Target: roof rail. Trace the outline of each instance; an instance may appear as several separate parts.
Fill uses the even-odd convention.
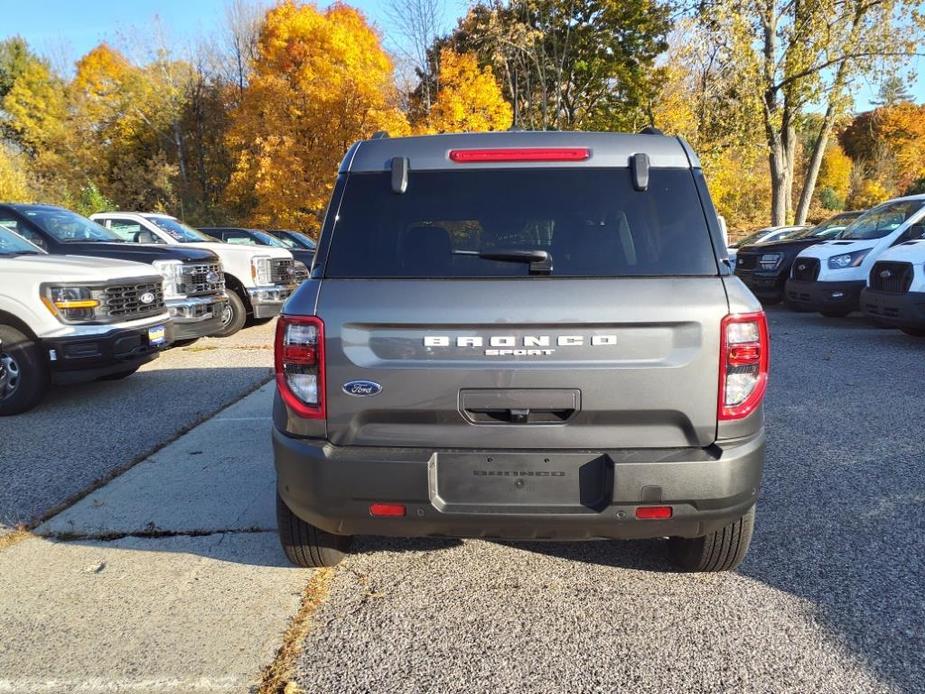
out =
[[[638,134],[647,135],[664,135],[663,131],[651,125],[650,125],[641,129]]]
[[[380,130],[373,133],[369,140],[373,140],[384,139],[389,138],[389,133],[384,130]]]

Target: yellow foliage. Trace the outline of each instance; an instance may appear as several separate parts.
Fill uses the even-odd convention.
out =
[[[441,50],[438,77],[439,91],[423,130],[432,133],[493,131],[509,129],[514,118],[511,106],[504,98],[502,92],[494,77],[491,67],[479,68],[476,55],[469,53],[457,53],[448,47]]]
[[[24,158],[13,154],[4,146],[0,145],[0,201],[17,202],[31,202],[32,198],[25,171],[25,163]]]
[[[0,110],[5,111],[11,128],[21,143],[31,151],[39,151],[61,136],[64,129],[64,120],[66,113],[65,95],[61,84],[54,78],[46,64],[37,60],[28,62],[0,104]]]
[[[864,209],[872,207],[892,197],[889,191],[881,182],[875,179],[865,178],[858,185],[851,195],[848,202],[848,207],[852,209]]]
[[[767,175],[766,159],[761,150],[750,148],[730,148],[714,154],[709,154],[702,157],[702,165],[712,200],[719,214],[725,217],[730,230],[744,229],[765,225],[767,221],[767,202],[770,198],[770,182]]]
[[[229,202],[240,209],[251,208],[250,221],[256,225],[277,225],[309,230],[316,229],[330,193],[339,162],[351,143],[384,129],[397,136],[410,131],[406,120],[398,108],[392,65],[377,36],[359,11],[339,3],[322,12],[311,4],[300,4],[287,0],[267,12],[258,41],[258,56],[239,108],[233,115],[227,143],[234,155],[235,166],[228,191]]]
[[[831,143],[825,152],[821,164],[817,181],[816,192],[828,188],[835,192],[840,200],[844,201],[850,191],[853,164],[851,159],[847,156],[841,146],[836,143]]]
[[[925,177],[925,104],[921,105],[905,102],[879,110],[880,130],[883,139],[894,154],[900,171],[897,182],[902,190],[913,182]]]
[[[658,94],[651,107],[652,124],[665,132],[682,136],[691,141],[697,140],[697,116],[693,108],[694,100],[692,91],[689,87],[690,73],[678,59],[667,64],[662,70],[663,80],[660,85]]]

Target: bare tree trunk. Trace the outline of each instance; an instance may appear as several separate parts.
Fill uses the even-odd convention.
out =
[[[814,141],[812,151],[805,176],[800,198],[796,212],[795,219],[795,224],[805,224],[816,185],[823,158],[834,123],[836,114],[834,107],[831,103],[827,109],[819,132]]]

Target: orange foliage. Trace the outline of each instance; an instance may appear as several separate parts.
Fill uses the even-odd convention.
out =
[[[505,99],[494,77],[491,67],[479,68],[476,56],[470,53],[457,53],[448,47],[441,50],[438,78],[439,90],[435,103],[428,117],[425,130],[431,133],[491,131],[508,129],[514,120],[511,106]]]
[[[409,132],[407,121],[398,108],[391,61],[380,45],[380,40],[359,11],[338,3],[321,12],[312,4],[300,4],[287,0],[268,12],[260,34],[253,75],[238,110],[233,113],[228,143],[234,156],[235,166],[228,191],[229,202],[239,209],[248,210],[253,225],[276,225],[308,230],[316,229],[332,188],[337,166],[350,144],[383,129],[394,135]]]

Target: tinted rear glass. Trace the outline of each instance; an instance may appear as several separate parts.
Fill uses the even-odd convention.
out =
[[[389,173],[350,173],[333,233],[325,275],[342,278],[406,277],[417,278],[527,276],[530,271],[528,263],[488,260],[473,253],[494,251],[545,250],[553,257],[553,276],[596,277],[716,275],[718,270],[704,215],[690,170],[651,169],[648,191],[640,192],[633,189],[630,169],[526,169],[413,172],[413,161],[407,190],[403,195],[392,192]]]

